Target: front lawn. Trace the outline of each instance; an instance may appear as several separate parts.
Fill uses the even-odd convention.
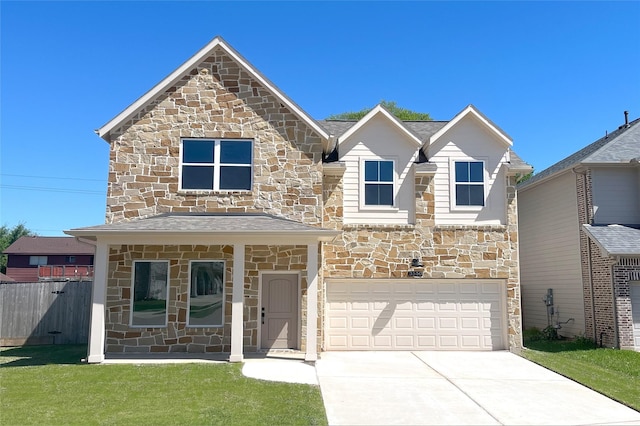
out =
[[[587,341],[578,341],[558,340],[554,341],[541,340],[525,342],[526,349],[522,353],[524,357],[543,366],[572,379],[609,397],[640,411],[640,353],[632,351],[601,348],[594,348],[593,344]]]
[[[86,346],[57,345],[0,349],[0,424],[7,425],[48,424],[150,424],[156,425],[179,424],[221,424],[230,425],[279,424],[314,425],[328,423],[318,386],[269,382],[246,378],[241,374],[241,364],[104,365],[86,365],[79,362],[86,354]]]

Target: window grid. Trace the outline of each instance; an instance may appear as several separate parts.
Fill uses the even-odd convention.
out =
[[[484,161],[455,161],[455,206],[480,207],[484,206]]]
[[[394,182],[393,176],[394,170],[394,162],[389,160],[364,160],[364,206],[393,206],[394,202],[394,194],[393,196]]]
[[[253,144],[251,140],[202,139],[183,139],[181,149],[181,179],[180,186],[181,190],[229,191],[238,190],[245,190],[250,191],[252,187]],[[222,145],[228,143],[250,143],[249,155],[246,163],[236,162],[226,162],[222,161]],[[200,144],[213,143],[213,158],[209,161],[183,161],[187,155],[185,145],[192,142]],[[243,185],[236,185],[227,183],[227,171],[231,172],[231,169],[247,169],[242,177]],[[185,184],[185,180],[193,180],[193,173],[200,173],[196,179],[200,185],[195,185],[191,183]],[[205,170],[196,171],[196,168],[208,169],[210,172],[210,179]],[[200,184],[206,180],[211,180],[205,185]],[[186,179],[185,175],[189,175],[189,179]],[[229,145],[231,151],[231,145]]]

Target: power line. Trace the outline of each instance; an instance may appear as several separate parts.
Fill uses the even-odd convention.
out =
[[[42,176],[29,175],[13,174],[9,174],[1,173],[0,175],[3,176],[19,177],[26,178],[46,179],[67,180],[84,181],[105,182],[107,179],[91,179],[87,178],[65,177]]]
[[[104,195],[105,193],[101,191],[96,191],[76,189],[55,188],[45,187],[18,186],[13,185],[0,185],[0,188],[19,190],[32,191],[48,192],[69,193],[73,193],[91,195]]]

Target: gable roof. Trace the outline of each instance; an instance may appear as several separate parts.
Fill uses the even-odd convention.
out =
[[[224,40],[219,35],[215,38],[170,74],[112,119],[95,131],[100,137],[109,142],[109,135],[111,131],[121,125],[152,102],[186,75],[196,66],[210,56],[214,49],[220,48],[227,54],[257,81],[269,91],[294,114],[304,122],[323,138],[327,139],[329,135],[322,127],[253,66]]]
[[[631,227],[619,225],[595,226],[584,224],[583,228],[587,234],[598,246],[605,256],[640,257],[640,229],[636,229]]]
[[[501,129],[483,114],[474,106],[470,104],[460,112],[450,121],[429,138],[429,144],[432,144],[464,118],[468,116],[475,117],[479,122],[499,139],[503,143],[510,147],[513,143],[512,138],[509,136]]]
[[[542,181],[559,173],[575,167],[582,164],[615,164],[628,163],[640,156],[640,118],[631,122],[628,127],[623,125],[614,131],[599,139],[573,154],[556,163],[544,170],[536,174],[530,179],[519,186],[519,188],[525,188],[537,182]]]
[[[420,137],[407,127],[405,126],[403,122],[388,111],[382,104],[378,104],[361,119],[358,121],[340,136],[338,142],[339,143],[347,139],[364,126],[375,117],[379,115],[383,116],[399,130],[408,137],[408,139],[414,143],[416,147],[420,147],[422,144]]]
[[[6,249],[4,250],[3,254],[26,255],[84,255],[93,255],[95,251],[95,246],[89,243],[79,241],[75,238],[71,237],[50,237],[28,236],[23,236],[17,240]]]

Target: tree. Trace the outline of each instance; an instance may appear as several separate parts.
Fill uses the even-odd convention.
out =
[[[530,173],[524,175],[520,174],[517,174],[516,177],[516,183],[519,184],[524,182],[528,180],[532,177],[533,177],[534,173],[532,170]]]
[[[412,121],[430,121],[432,119],[428,113],[422,113],[399,107],[395,101],[387,101],[383,100],[379,103],[393,114],[393,115],[401,120]],[[326,120],[359,120],[374,108],[365,108],[359,111],[339,113],[330,115]]]
[[[24,224],[20,223],[12,228],[7,227],[9,226],[3,225],[0,229],[0,252],[2,252],[6,249],[18,239],[23,236],[33,236],[37,234],[26,228]],[[7,259],[6,255],[2,254],[0,257],[0,272],[6,273]]]

